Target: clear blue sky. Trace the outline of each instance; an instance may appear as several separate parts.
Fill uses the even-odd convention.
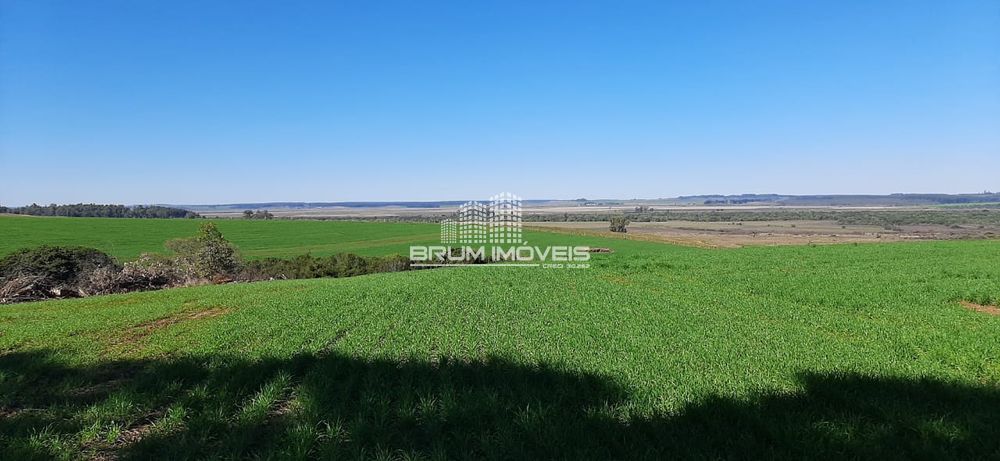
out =
[[[412,1],[389,2],[93,1],[0,0],[0,202],[11,206],[33,202],[206,203],[258,201],[421,200],[478,198],[508,190],[529,198],[651,198],[704,193],[801,193],[975,192],[1000,189],[1000,1],[972,1],[680,2]]]

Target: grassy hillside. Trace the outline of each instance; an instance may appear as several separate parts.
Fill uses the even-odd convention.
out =
[[[346,252],[362,255],[406,254],[408,245],[416,242],[435,243],[439,237],[439,226],[435,224],[328,221],[297,221],[213,220],[225,236],[239,247],[244,255],[250,258],[271,257],[291,257],[309,252],[317,256]],[[62,218],[0,215],[0,257],[19,248],[47,244],[92,246],[124,260],[134,259],[144,252],[162,252],[165,240],[193,235],[206,220],[166,219]]]
[[[186,457],[513,458],[738,457],[987,458],[1000,456],[1000,348],[1000,318],[961,307],[960,300],[995,304],[1000,296],[1000,242],[941,242],[908,244],[708,250],[560,235],[534,238],[575,239],[616,249],[616,253],[596,256],[591,270],[504,268],[443,269],[348,278],[214,286],[85,299],[6,306],[0,312],[0,449],[15,458],[60,456]]]

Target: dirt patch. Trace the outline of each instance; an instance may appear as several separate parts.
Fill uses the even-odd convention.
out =
[[[120,459],[119,452],[123,449],[135,444],[141,440],[152,431],[156,422],[165,414],[162,410],[148,415],[135,424],[123,430],[119,436],[111,445],[100,447],[97,451],[90,459],[104,461],[112,461]]]
[[[223,307],[215,307],[191,313],[166,317],[132,327],[134,331],[142,336],[146,336],[156,330],[168,327],[185,321],[217,317],[229,313],[232,309]]]
[[[217,306],[193,312],[181,312],[173,315],[137,325],[129,329],[122,339],[115,344],[126,344],[141,341],[156,331],[162,329],[184,322],[219,317],[229,313],[233,310],[229,307]]]
[[[296,407],[296,394],[293,392],[276,402],[268,412],[268,419],[281,418],[293,412]]]
[[[1000,307],[988,305],[983,305],[966,301],[961,301],[960,304],[967,309],[982,313],[996,316],[1000,316]]]
[[[0,407],[0,420],[5,418],[9,418],[14,417],[24,412],[24,410],[19,408]]]
[[[163,412],[160,412],[149,415],[136,425],[124,430],[116,441],[115,445],[119,447],[126,447],[134,444],[139,441],[153,429],[154,425],[163,414]]]

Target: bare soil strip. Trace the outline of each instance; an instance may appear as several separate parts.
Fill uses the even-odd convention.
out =
[[[186,311],[177,313],[172,315],[137,325],[129,329],[114,345],[131,344],[141,341],[158,330],[166,328],[183,322],[213,318],[222,316],[231,312],[232,308],[220,306],[215,306],[193,312]]]
[[[983,305],[966,301],[961,301],[960,304],[964,307],[971,310],[978,312],[996,316],[1000,316],[1000,307],[988,305]]]
[[[107,446],[103,446],[93,455],[92,460],[108,461],[112,461],[120,459],[119,455],[122,450],[136,444],[152,431],[156,423],[165,413],[165,411],[158,411],[148,415],[133,425],[123,430],[117,439],[111,444]]]

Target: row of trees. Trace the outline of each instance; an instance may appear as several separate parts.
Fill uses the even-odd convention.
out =
[[[85,217],[128,218],[200,218],[197,213],[177,208],[158,206],[134,206],[80,203],[65,205],[52,204],[45,206],[34,204],[23,207],[15,207],[11,208],[0,206],[0,213],[7,213],[40,216]]]
[[[273,214],[266,210],[245,210],[243,213],[243,219],[260,219],[269,220],[274,218]]]
[[[706,205],[734,205],[754,203],[761,201],[757,199],[749,198],[751,199],[710,199],[703,202]]]

